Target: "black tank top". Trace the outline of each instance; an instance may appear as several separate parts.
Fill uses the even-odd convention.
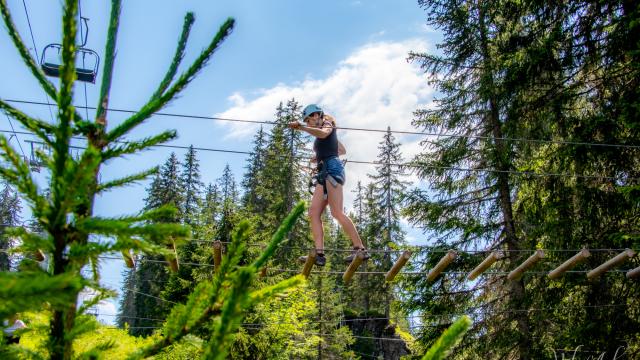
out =
[[[316,158],[318,162],[322,161],[331,157],[338,156],[338,148],[337,129],[333,127],[331,132],[328,136],[323,139],[317,138],[314,143],[314,149],[316,153]]]

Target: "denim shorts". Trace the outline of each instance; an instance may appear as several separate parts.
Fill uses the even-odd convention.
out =
[[[339,184],[344,185],[346,179],[345,174],[344,167],[342,163],[338,157],[332,157],[327,159],[323,160],[324,165],[326,168],[326,172],[328,176],[330,176],[338,182]]]

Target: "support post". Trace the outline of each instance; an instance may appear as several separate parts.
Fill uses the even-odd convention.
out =
[[[626,277],[629,279],[633,279],[638,278],[640,277],[640,266],[634,269],[630,270],[626,273]]]
[[[216,273],[219,269],[221,264],[222,254],[222,245],[221,241],[217,240],[219,241],[214,241],[213,245],[214,253],[214,270]]]
[[[127,249],[121,251],[123,259],[124,259],[126,266],[130,269],[134,269],[135,267],[135,262],[130,250],[131,249]]]
[[[508,275],[508,280],[518,280],[522,275],[524,271],[533,266],[543,258],[546,256],[543,250],[536,250],[531,256],[515,269],[511,271]]]
[[[176,244],[172,241],[171,245],[168,246],[173,249],[175,256],[174,258],[168,258],[167,260],[169,264],[170,270],[175,273],[179,270],[179,266],[178,259],[177,251],[175,245]]]
[[[390,282],[392,281],[399,272],[403,266],[407,263],[413,252],[409,251],[404,251],[400,257],[397,260],[390,270],[386,273],[385,277],[385,281]]]
[[[457,253],[453,250],[449,250],[441,259],[434,268],[430,271],[427,276],[427,281],[430,282],[434,281],[451,262],[457,257]]]
[[[498,260],[504,256],[501,251],[494,251],[486,257],[483,261],[470,272],[467,276],[468,280],[473,280],[479,276]]]
[[[358,251],[354,257],[352,261],[343,275],[343,280],[345,284],[349,282],[355,273],[357,269],[362,263],[364,259],[364,254],[362,251]]]
[[[308,278],[310,274],[312,268],[315,263],[315,258],[316,260],[317,253],[315,249],[310,249],[309,253],[303,267],[302,274],[305,278]]]
[[[37,249],[33,254],[34,259],[38,262],[41,262],[45,260],[45,256],[41,249]]]
[[[608,270],[621,264],[625,261],[635,256],[635,251],[630,249],[626,249],[626,250],[622,252],[614,257],[610,259],[596,268],[592,270],[587,273],[587,278],[590,280],[596,279],[598,277]]]
[[[590,255],[590,253],[587,249],[583,249],[575,255],[553,270],[548,274],[549,279],[555,279],[559,277],[564,273],[577,265],[581,262],[585,261]]]

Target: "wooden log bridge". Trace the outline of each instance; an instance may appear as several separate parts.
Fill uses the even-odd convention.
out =
[[[548,278],[551,279],[556,279],[562,275],[562,274],[571,269],[580,263],[584,261],[590,256],[590,252],[586,249],[582,249],[581,251],[550,272],[549,271]]]
[[[315,249],[311,249],[304,264],[303,270],[302,271],[302,275],[306,278],[308,278],[311,272],[312,267],[315,263],[315,258],[316,260],[317,253]]]
[[[457,257],[457,253],[453,250],[449,250],[441,259],[434,268],[430,271],[427,276],[427,281],[430,282],[434,281],[443,270]]]
[[[509,280],[516,280],[520,279],[525,270],[529,269],[533,266],[543,258],[546,256],[543,250],[536,250],[533,255],[532,255],[520,265],[515,269],[510,272],[507,276]]]
[[[385,277],[385,281],[390,282],[392,281],[402,268],[408,261],[412,254],[412,252],[410,251],[404,251],[400,257],[397,260],[391,269],[386,273]]]
[[[363,252],[359,250],[354,257],[352,261],[345,272],[343,276],[343,280],[346,285],[351,279],[355,273],[357,269],[362,263],[364,260],[364,254]]]
[[[626,249],[626,250],[622,252],[614,257],[610,259],[596,268],[592,270],[587,273],[587,277],[589,280],[593,280],[597,278],[607,271],[614,267],[618,266],[627,260],[635,256],[636,252],[630,249]]]
[[[467,275],[468,280],[473,280],[489,268],[494,263],[500,259],[505,255],[500,251],[495,251],[490,254],[477,266]]]
[[[214,254],[213,258],[214,262],[214,271],[217,273],[220,267],[222,258],[222,245],[221,241],[217,240],[219,241],[214,241],[213,246]]]

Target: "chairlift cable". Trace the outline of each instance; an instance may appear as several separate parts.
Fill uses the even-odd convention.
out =
[[[14,127],[10,118],[7,114],[5,114],[12,130],[13,134],[15,137],[19,146],[21,152],[24,158],[26,159],[26,155],[24,151],[20,142],[20,140],[18,137],[18,135],[14,128]]]
[[[29,29],[33,47],[36,57],[36,62],[38,61],[39,57],[34,35],[32,29],[28,12],[25,0],[22,0],[27,21]],[[47,103],[51,121],[53,124],[54,120],[53,114],[51,108],[52,105],[49,100],[49,96],[48,96],[45,91],[45,98]]]
[[[80,34],[81,39],[82,43],[81,47],[85,47],[88,37],[88,26],[87,21],[82,15],[81,0],[78,0],[78,10]],[[83,82],[84,89],[85,109],[86,115],[86,119],[89,120],[89,114],[87,94],[87,86],[86,82]],[[87,34],[83,34],[82,23],[83,18],[85,21],[85,26],[87,30]],[[85,56],[83,53],[82,60],[83,68],[86,68],[85,61]]]

